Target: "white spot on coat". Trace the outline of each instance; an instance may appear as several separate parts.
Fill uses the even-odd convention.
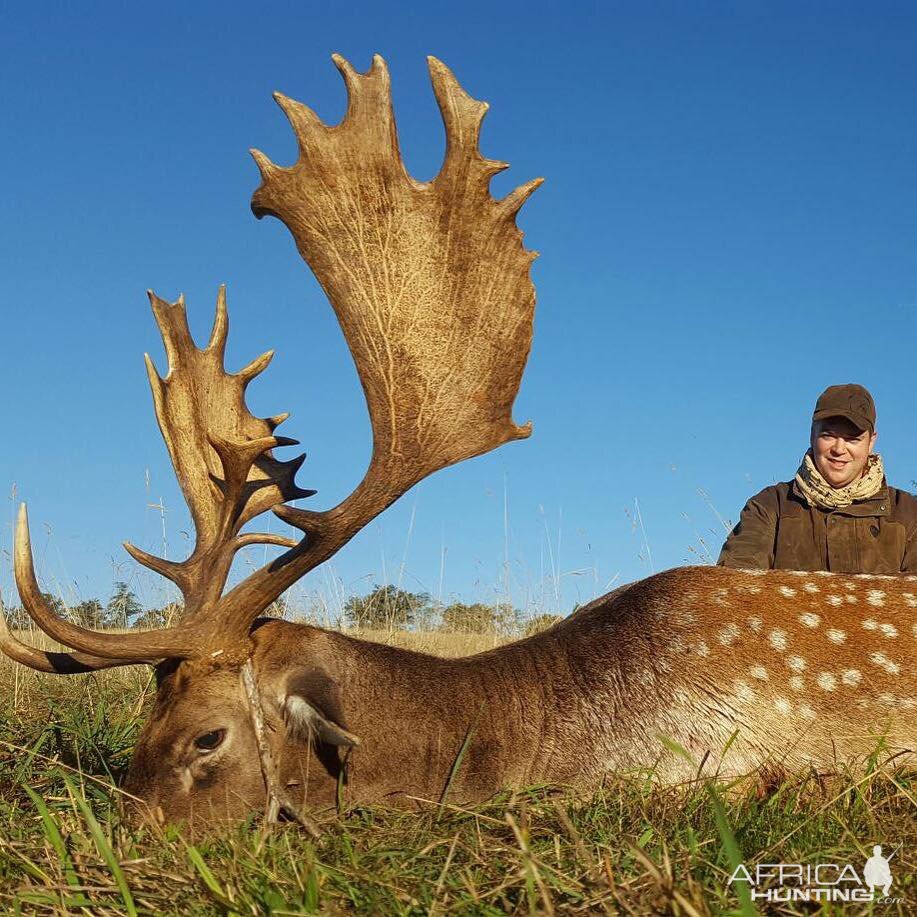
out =
[[[836,677],[831,672],[820,672],[817,677],[816,682],[821,689],[828,692],[834,691],[837,683]]]
[[[900,673],[900,666],[887,657],[884,653],[872,653],[869,658],[875,665],[881,668],[889,674],[896,675]]]
[[[749,684],[745,681],[737,678],[734,682],[734,689],[736,694],[740,700],[748,701],[753,699],[755,695],[753,690]]]
[[[869,631],[873,631],[878,628],[878,624],[876,620],[871,618],[863,620],[862,625],[863,629]]]
[[[890,623],[882,623],[879,628],[885,638],[892,639],[898,636],[898,631],[896,627]]]
[[[789,684],[792,690],[798,693],[802,692],[805,687],[805,681],[803,677],[798,675],[794,675],[789,678]]]
[[[812,613],[805,613],[799,616],[799,621],[805,626],[809,628],[816,628],[819,626],[821,619],[819,615]]]
[[[812,594],[817,593],[820,591],[818,586],[814,583],[807,583],[802,587],[805,591]]]
[[[740,631],[739,626],[731,622],[729,624],[725,625],[717,635],[718,642],[725,646],[731,645],[739,635]]]
[[[844,601],[843,597],[839,595],[830,595],[826,597],[826,602],[831,605],[836,607],[841,605]]]
[[[787,658],[786,663],[790,669],[797,672],[803,672],[806,668],[807,664],[805,659],[797,655],[792,655]]]
[[[786,632],[780,629],[773,629],[768,638],[771,645],[777,650],[782,651],[786,649],[787,645],[787,636]]]
[[[695,651],[698,656],[704,657],[708,657],[710,654],[709,645],[704,641],[700,641],[695,647]]]
[[[880,590],[870,590],[867,595],[867,602],[871,605],[877,607],[883,607],[885,603],[886,593]]]
[[[840,629],[832,628],[827,631],[827,636],[830,641],[836,644],[840,644],[845,642],[847,638],[846,632]]]
[[[842,681],[845,685],[854,687],[858,685],[862,679],[862,675],[860,671],[856,669],[846,669],[842,674]]]
[[[810,720],[814,720],[816,717],[816,712],[808,705],[802,704],[799,709],[800,715],[804,718]]]
[[[750,629],[755,633],[760,633],[763,627],[763,621],[761,617],[756,615],[753,615],[746,618]]]
[[[768,673],[765,667],[760,665],[751,666],[750,673],[754,679],[762,681],[768,681]]]
[[[792,711],[792,706],[786,698],[780,697],[776,697],[773,702],[777,711],[783,714],[788,714]]]
[[[790,598],[795,597],[797,593],[796,589],[783,585],[778,588],[778,592],[785,597]]]

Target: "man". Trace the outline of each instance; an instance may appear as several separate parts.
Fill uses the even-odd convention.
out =
[[[876,412],[871,394],[859,384],[829,386],[818,399],[813,416],[810,449],[805,455],[794,480],[767,487],[746,503],[737,526],[724,543],[718,563],[729,567],[766,569],[827,570],[836,572],[893,574],[917,572],[917,497],[887,485],[881,457],[874,452]]]

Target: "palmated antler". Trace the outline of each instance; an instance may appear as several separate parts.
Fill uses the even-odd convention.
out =
[[[264,180],[251,201],[256,216],[275,215],[288,226],[303,258],[315,272],[338,316],[366,393],[375,443],[369,477],[395,496],[431,472],[529,434],[531,428],[515,426],[510,415],[531,343],[534,291],[528,272],[535,253],[525,251],[513,217],[541,180],[530,182],[499,203],[489,196],[489,179],[508,165],[481,157],[477,140],[487,104],[468,97],[442,62],[429,58],[434,91],[446,125],[447,147],[444,165],[434,181],[420,184],[407,174],[400,155],[391,102],[388,70],[378,55],[367,75],[359,75],[337,55],[334,59],[347,84],[349,104],[343,123],[327,128],[308,108],[277,93],[276,98],[296,132],[301,158],[291,169],[279,168],[253,150]]]
[[[427,58],[433,86],[446,130],[446,157],[438,176],[427,184],[410,177],[400,157],[386,64],[378,55],[367,74],[358,74],[343,58],[333,57],[349,92],[347,114],[339,126],[325,126],[309,108],[278,93],[275,97],[296,132],[300,158],[291,168],[281,168],[253,150],[264,180],[251,201],[256,216],[274,215],[283,221],[330,299],[349,345],[366,396],[373,432],[372,460],[363,481],[343,503],[324,514],[277,506],[276,513],[308,534],[302,545],[252,575],[220,600],[222,610],[237,632],[253,608],[264,608],[300,576],[324,560],[413,484],[436,470],[531,434],[531,425],[517,426],[510,416],[531,344],[535,297],[529,269],[537,253],[525,250],[514,216],[542,179],[532,180],[498,201],[490,196],[489,181],[508,164],[483,158],[478,146],[481,123],[488,106],[465,93],[449,69],[435,58]]]
[[[529,270],[536,253],[525,250],[514,216],[541,180],[530,181],[499,201],[490,196],[489,181],[507,164],[482,157],[478,146],[480,126],[488,105],[467,95],[443,63],[429,57],[431,80],[446,129],[446,160],[434,181],[419,183],[407,173],[399,152],[386,65],[378,55],[366,75],[357,73],[340,56],[333,57],[349,92],[347,113],[341,123],[329,128],[307,107],[277,93],[275,97],[296,132],[300,155],[293,167],[281,168],[253,150],[264,180],[251,201],[256,216],[273,215],[284,221],[334,307],[352,354],[366,396],[373,433],[372,459],[364,478],[351,495],[327,512],[312,512],[285,506],[283,502],[307,494],[292,482],[299,460],[277,463],[269,450],[289,442],[271,435],[279,419],[257,420],[246,412],[242,398],[245,384],[267,364],[268,354],[232,378],[221,369],[226,313],[220,300],[211,344],[202,352],[191,344],[181,300],[171,305],[152,298],[169,356],[170,374],[163,380],[150,370],[157,415],[197,528],[198,545],[182,565],[127,547],[135,558],[177,582],[191,614],[175,628],[148,634],[98,635],[60,620],[42,603],[28,551],[17,546],[17,579],[25,606],[48,634],[76,649],[124,659],[128,654],[189,656],[243,641],[254,619],[297,579],[335,553],[350,538],[415,483],[436,470],[530,435],[531,425],[517,426],[510,416],[531,344],[535,296]],[[254,539],[292,546],[291,540],[238,534],[243,523],[268,508],[306,534],[293,548],[220,597],[235,549]],[[27,525],[21,521],[19,545],[28,545]],[[229,417],[216,423],[213,415],[226,409]]]

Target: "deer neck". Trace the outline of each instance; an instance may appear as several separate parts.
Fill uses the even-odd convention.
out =
[[[562,781],[572,777],[571,761],[576,760],[576,771],[582,770],[588,718],[582,714],[589,705],[590,680],[577,671],[565,641],[544,635],[475,656],[450,660],[352,640],[341,675],[349,726],[364,742],[353,756],[354,787],[365,777],[377,795],[379,782],[392,781],[391,793],[409,786],[425,798],[435,797],[448,785],[455,798],[483,798],[502,787],[523,785],[534,780]]]

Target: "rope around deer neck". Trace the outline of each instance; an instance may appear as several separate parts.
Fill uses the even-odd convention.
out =
[[[260,694],[249,657],[242,666],[241,675],[258,749],[260,766],[267,794],[267,803],[265,819],[267,824],[278,823],[281,811],[285,812],[302,826],[314,838],[319,838],[321,833],[316,823],[290,798],[279,777],[279,771],[270,743],[266,734],[264,712]]]

